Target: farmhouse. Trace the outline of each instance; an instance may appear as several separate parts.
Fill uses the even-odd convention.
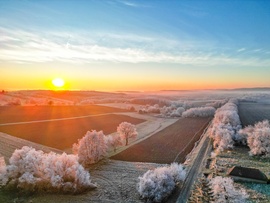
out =
[[[235,181],[252,182],[259,183],[263,183],[267,184],[268,180],[267,176],[262,172],[259,169],[249,168],[239,166],[235,166],[228,170],[228,176],[232,177]]]

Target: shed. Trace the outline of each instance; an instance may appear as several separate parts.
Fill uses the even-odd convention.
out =
[[[228,170],[228,176],[232,177],[235,181],[249,182],[262,183],[267,184],[268,180],[267,176],[261,171],[259,169],[243,167],[239,166],[235,166]]]

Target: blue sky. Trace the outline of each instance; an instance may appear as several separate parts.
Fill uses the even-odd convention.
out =
[[[0,79],[4,88],[44,88],[44,82],[54,77],[62,77],[69,81],[71,88],[78,89],[116,90],[128,88],[132,90],[183,89],[224,88],[262,86],[270,86],[269,76],[270,72],[270,1],[235,1],[231,0],[223,1],[182,1],[140,0],[136,1],[126,0],[80,0],[76,1],[52,0],[41,1],[25,0],[2,0],[0,4],[0,62]],[[22,78],[18,84],[18,76]]]

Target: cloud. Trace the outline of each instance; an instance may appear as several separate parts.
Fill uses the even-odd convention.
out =
[[[263,50],[261,49],[257,49],[253,50],[253,52],[259,52]]]
[[[133,1],[123,0],[118,0],[118,2],[126,6],[137,8],[135,7],[150,7],[145,5],[139,4],[137,3],[139,2],[134,3]]]
[[[236,51],[238,52],[242,52],[246,50],[246,48],[241,48]]]
[[[206,45],[195,42],[185,42],[157,37],[141,36],[127,33],[119,34],[108,33],[102,34],[55,32],[33,32],[15,29],[9,29],[0,27],[0,31],[2,35],[0,42],[0,62],[33,63],[40,63],[56,61],[62,62],[75,63],[109,62],[142,63],[173,63],[185,65],[208,66],[232,65],[237,66],[269,66],[270,59],[266,59],[253,57],[243,58],[219,53],[219,50],[207,51],[208,47],[203,47]]]

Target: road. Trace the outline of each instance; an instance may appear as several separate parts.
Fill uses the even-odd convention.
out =
[[[197,177],[202,166],[203,161],[205,156],[207,153],[208,146],[210,146],[210,140],[208,136],[207,136],[203,142],[203,143],[197,156],[195,159],[193,164],[184,182],[183,187],[181,190],[181,191],[177,200],[177,203],[186,203],[190,195],[193,184],[195,179],[197,179]],[[204,136],[206,136],[205,134]]]

